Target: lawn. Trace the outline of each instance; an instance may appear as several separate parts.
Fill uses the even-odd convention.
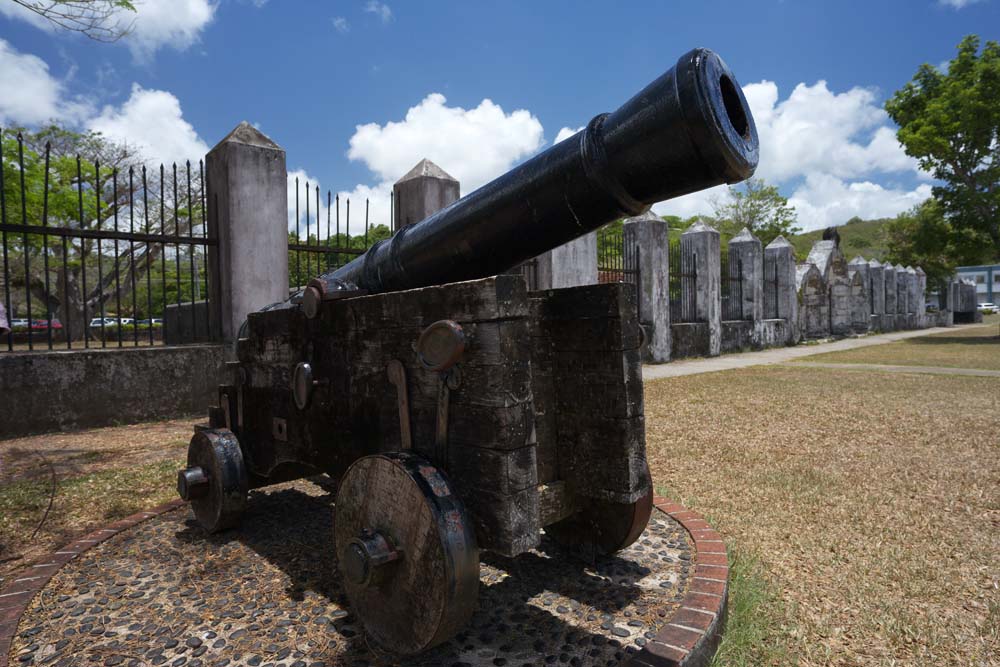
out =
[[[993,315],[985,318],[983,326],[969,326],[938,334],[907,339],[901,341],[840,352],[818,354],[797,359],[804,362],[853,363],[967,368],[991,370],[1000,370],[1000,316]]]
[[[175,489],[176,471],[182,464],[195,419],[182,419],[128,426],[0,440],[0,586],[13,574],[43,555],[93,529],[176,497]]]
[[[658,380],[646,383],[647,450],[657,488],[706,515],[725,536],[734,561],[731,624],[717,665],[828,665],[993,664],[1000,652],[1000,380],[993,378],[848,371],[785,367],[755,368]]]

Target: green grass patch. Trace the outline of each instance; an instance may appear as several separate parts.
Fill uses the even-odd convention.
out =
[[[790,652],[785,620],[786,616],[784,604],[770,583],[762,566],[756,557],[747,555],[738,550],[729,549],[730,579],[727,623],[718,649],[711,663],[712,667],[750,667],[797,664]]]

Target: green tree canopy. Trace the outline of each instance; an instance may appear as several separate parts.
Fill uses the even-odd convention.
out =
[[[714,202],[715,215],[719,232],[726,236],[735,236],[745,227],[758,237],[765,246],[780,235],[789,236],[802,231],[796,226],[797,220],[796,211],[780,193],[776,186],[767,184],[762,178],[752,178],[737,186],[729,186],[727,198]]]
[[[958,45],[958,52],[945,73],[927,64],[921,66],[914,77],[886,103],[886,111],[899,126],[898,137],[907,153],[917,159],[921,167],[944,183],[933,189],[951,228],[978,235],[992,246],[992,255],[1000,258],[1000,117],[1000,44],[989,40],[980,52],[980,39],[969,35]]]

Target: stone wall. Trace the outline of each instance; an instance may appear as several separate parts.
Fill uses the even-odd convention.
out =
[[[200,345],[79,350],[8,354],[0,355],[0,394],[3,398],[3,408],[0,412],[0,434],[6,437],[86,427],[94,427],[205,413],[224,377],[223,345]]]

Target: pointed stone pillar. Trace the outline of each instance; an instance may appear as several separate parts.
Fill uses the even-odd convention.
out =
[[[872,304],[871,283],[869,262],[859,255],[849,262],[848,267],[849,272],[853,271],[860,274],[864,291],[865,309],[869,316],[872,311]]]
[[[907,318],[906,320],[908,295],[907,281],[905,269],[902,265],[895,265],[896,293],[896,329],[907,329]]]
[[[728,247],[731,261],[738,260],[741,265],[741,288],[743,305],[742,310],[744,317],[756,323],[763,319],[763,248],[760,240],[751,233],[748,228],[744,228],[740,233],[729,241]]]
[[[289,296],[288,273],[288,232],[287,179],[285,150],[244,120],[206,155],[206,175],[208,186],[208,228],[210,237],[218,239],[217,251],[209,253],[208,267],[212,310],[209,316],[218,318],[218,328],[212,328],[227,342],[235,339],[248,314],[270,304],[286,300]]]
[[[872,324],[871,329],[880,331],[883,330],[883,319],[885,312],[885,273],[882,265],[878,260],[874,259],[869,262],[870,295],[872,307]]]
[[[720,233],[711,226],[700,221],[689,227],[681,236],[681,261],[687,266],[693,267],[696,272],[694,289],[696,293],[696,321],[707,323],[708,335],[707,356],[718,356],[721,352],[721,301],[720,278]]]
[[[458,181],[428,159],[423,159],[393,185],[393,231],[416,223],[459,199],[460,195],[460,185]]]
[[[917,304],[917,325],[920,329],[928,327],[926,301],[926,291],[927,279],[926,274],[920,266],[915,268]]]
[[[780,235],[764,248],[765,262],[768,267],[772,267],[776,277],[770,279],[777,281],[777,318],[787,320],[789,335],[787,344],[793,344],[799,341],[801,337],[799,325],[799,306],[797,293],[796,270],[796,264],[793,246]]]
[[[623,237],[626,248],[636,247],[639,277],[639,320],[646,332],[646,344],[642,352],[644,363],[663,363],[670,360],[671,340],[669,305],[669,228],[667,223],[650,211],[642,215],[624,220]]]
[[[890,263],[883,266],[884,283],[885,293],[885,314],[883,318],[883,328],[886,332],[896,330],[897,296],[896,271],[895,266]]]

